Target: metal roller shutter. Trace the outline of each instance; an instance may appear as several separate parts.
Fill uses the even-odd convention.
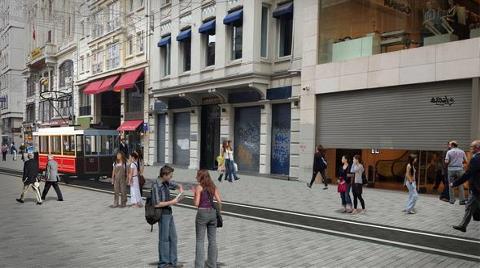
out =
[[[165,124],[165,119],[166,115],[164,114],[158,114],[157,121],[157,162],[160,163],[165,163],[165,131],[166,133]]]
[[[176,165],[188,167],[190,163],[190,113],[186,112],[181,113],[174,113],[174,131],[173,135],[174,135],[173,163]]]
[[[472,84],[471,80],[455,81],[377,89],[373,89],[327,94],[317,96],[317,117],[316,136],[317,142],[327,148],[360,149],[375,148],[382,149],[443,150],[447,141],[453,139],[459,141],[461,147],[466,148],[470,142],[471,134]],[[432,98],[453,98],[455,103],[442,105],[433,103]]]

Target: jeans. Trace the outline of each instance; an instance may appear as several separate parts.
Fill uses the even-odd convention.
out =
[[[198,209],[196,217],[196,245],[195,264],[195,268],[201,268],[205,267],[212,268],[217,268],[217,260],[218,252],[216,240],[216,227],[217,223],[216,216],[216,209]],[[205,234],[207,231],[208,245],[208,253],[207,262],[204,261],[205,257],[204,246]]]
[[[454,182],[456,180],[454,179],[459,179],[463,176],[464,172],[463,170],[448,170],[448,176],[449,184]],[[464,202],[465,200],[464,187],[463,185],[459,185],[458,187],[459,191],[459,198],[460,202]],[[450,186],[449,191],[450,199],[450,203],[455,203],[455,195],[454,188]]]
[[[351,207],[352,203],[351,198],[350,199],[350,194],[351,184],[347,184],[347,188],[346,192],[340,193],[341,198],[342,202],[342,206],[350,205]]]
[[[234,166],[234,161],[230,160],[231,159],[226,159],[225,162],[226,172],[225,179],[229,181],[231,181],[234,179],[238,179]]]
[[[460,225],[461,226],[465,228],[467,227],[472,217],[473,213],[479,209],[480,209],[480,198],[473,196],[474,195],[470,192],[471,193],[465,208],[465,214]]]
[[[174,222],[173,215],[169,215],[162,215],[160,220],[158,224],[159,224],[159,243],[158,247],[159,253],[159,260],[158,267],[163,268],[169,265],[177,266],[177,236]]]
[[[63,197],[60,189],[58,185],[58,182],[48,181],[47,182],[46,180],[44,189],[42,193],[42,200],[45,200],[47,193],[52,185],[57,195],[57,199],[59,200],[63,200]]]
[[[39,190],[40,189],[33,184],[34,183],[30,183],[28,184],[24,184],[22,192],[20,198],[22,200],[24,200],[24,196],[27,191],[31,188],[34,193],[36,199],[38,203],[40,203],[42,202]]]
[[[411,183],[407,181],[406,184],[406,185],[408,189],[408,198],[406,206],[406,212],[412,212],[412,209],[413,211],[415,205],[418,198],[418,194],[416,188],[416,183],[414,182]]]

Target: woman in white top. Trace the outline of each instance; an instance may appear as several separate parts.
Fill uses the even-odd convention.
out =
[[[418,198],[418,193],[416,189],[416,181],[415,183],[416,171],[415,166],[417,163],[417,156],[413,154],[409,156],[409,158],[408,163],[406,169],[405,180],[405,184],[408,189],[409,194],[405,210],[403,211],[409,214],[415,214],[415,210],[414,209],[416,202]]]
[[[128,183],[130,187],[130,192],[131,198],[130,202],[133,208],[134,207],[139,208],[143,206],[142,201],[142,197],[141,197],[139,181],[138,165],[138,161],[139,155],[135,152],[134,152],[130,154],[130,167],[128,173]]]
[[[224,153],[226,169],[226,175],[225,179],[229,181],[229,182],[233,182],[233,179],[237,180],[241,179],[237,176],[236,171],[234,165],[234,154],[232,146],[232,142],[230,140],[228,141],[227,142],[227,146]]]
[[[352,191],[354,200],[354,208],[352,212],[352,214],[354,214],[361,211],[365,211],[365,204],[364,200],[362,196],[363,190],[363,178],[364,168],[360,161],[360,155],[355,155],[353,159],[353,164],[352,164],[350,172],[354,174]],[[358,203],[357,199],[360,200],[360,201],[362,208],[361,210],[357,208]]]

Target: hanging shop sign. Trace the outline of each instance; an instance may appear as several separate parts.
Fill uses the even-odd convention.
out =
[[[42,50],[40,48],[36,48],[32,50],[30,54],[30,56],[32,60],[37,58],[41,56],[42,52]]]

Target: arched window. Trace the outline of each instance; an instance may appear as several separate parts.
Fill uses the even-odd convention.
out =
[[[73,61],[71,60],[67,60],[62,63],[59,68],[59,87],[63,87],[72,82],[73,74]]]

